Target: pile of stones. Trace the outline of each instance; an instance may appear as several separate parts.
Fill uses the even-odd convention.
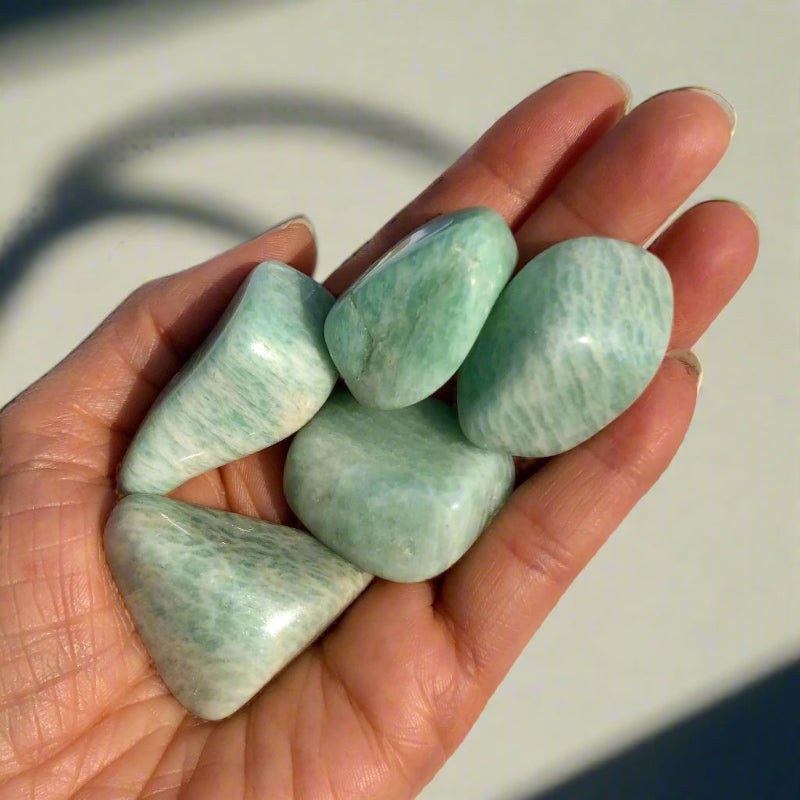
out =
[[[336,300],[311,278],[279,262],[265,262],[253,270],[208,338],[159,396],[128,449],[119,473],[120,500],[106,525],[105,545],[108,562],[137,630],[167,686],[187,709],[209,720],[232,714],[329,626],[375,577],[415,583],[440,574],[466,553],[514,488],[514,456],[537,458],[559,454],[590,438],[631,405],[651,381],[666,351],[672,324],[672,285],[665,267],[652,253],[629,243],[598,237],[571,239],[543,251],[510,279],[519,259],[514,236],[502,218],[488,208],[470,208],[437,218],[403,239]],[[191,478],[293,436],[284,471],[285,497],[306,531],[175,501],[162,496]],[[433,397],[457,372],[456,407]]]

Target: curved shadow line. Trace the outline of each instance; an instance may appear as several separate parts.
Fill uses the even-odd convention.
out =
[[[0,309],[17,281],[38,255],[45,251],[62,236],[77,228],[115,216],[130,215],[170,217],[182,221],[201,225],[228,233],[245,241],[269,226],[269,222],[258,225],[245,223],[221,208],[208,207],[180,198],[138,196],[120,197],[116,200],[109,194],[102,197],[103,203],[102,209],[94,204],[84,207],[77,205],[55,207],[41,222],[18,234],[0,256]]]
[[[221,229],[246,239],[264,229],[263,221],[255,228],[221,208],[181,199],[129,194],[116,181],[115,172],[121,166],[155,150],[192,136],[249,126],[321,129],[386,145],[441,167],[455,159],[462,148],[449,139],[396,112],[374,108],[350,99],[325,96],[317,92],[273,91],[211,94],[196,100],[182,100],[144,112],[86,143],[56,172],[46,192],[47,202],[44,212],[36,221],[14,234],[0,252],[0,310],[26,270],[31,266],[39,254],[66,233],[100,219],[123,214],[161,214]]]
[[[78,173],[82,175],[115,166],[141,154],[151,152],[155,147],[170,144],[174,139],[229,128],[263,125],[274,127],[322,128],[356,137],[380,142],[438,164],[453,160],[462,149],[449,138],[432,131],[394,111],[372,108],[362,103],[345,98],[335,98],[315,92],[273,90],[265,92],[211,94],[199,100],[182,100],[144,112],[112,131],[92,140],[77,154],[70,159],[56,179],[56,186],[61,187]]]
[[[145,7],[138,9],[127,9],[124,0],[44,0],[1,0],[0,5],[0,37],[8,37],[19,29],[30,29],[36,27],[48,26],[48,34],[53,26],[78,19],[85,22],[88,17],[96,31],[98,18],[123,17],[123,21],[129,20],[132,14],[137,18],[151,19],[159,9]],[[196,0],[171,0],[167,18],[173,18],[180,13],[183,17],[195,11],[195,7],[199,6],[207,13],[207,7],[217,5],[209,0],[203,2]],[[271,0],[271,4],[277,4],[280,0]],[[159,16],[164,17],[163,11]]]

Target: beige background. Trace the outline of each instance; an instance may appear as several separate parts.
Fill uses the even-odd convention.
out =
[[[637,101],[674,86],[704,84],[724,93],[738,109],[739,123],[729,154],[693,200],[723,196],[751,204],[761,223],[763,247],[755,275],[699,346],[707,376],[692,430],[674,465],[577,583],[517,664],[458,753],[423,794],[424,800],[522,797],[800,655],[800,584],[798,422],[800,211],[798,7],[794,0],[674,0],[659,2],[544,0],[381,2],[374,0],[289,2],[168,3],[95,11],[5,30],[0,39],[0,270],[23,272],[0,306],[0,404],[10,398],[64,355],[140,282],[201,260],[299,210],[317,223],[324,275],[422,187],[511,104],[560,73],[586,67],[610,68],[629,79]]]

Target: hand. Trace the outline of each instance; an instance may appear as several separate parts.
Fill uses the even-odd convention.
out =
[[[310,274],[316,257],[313,237],[302,220],[265,234],[196,268],[144,285],[115,310],[87,341],[4,410],[1,420],[0,486],[2,529],[0,573],[0,794],[9,798],[236,798],[413,797],[452,754],[511,665],[568,585],[670,462],[684,436],[695,407],[697,376],[680,361],[668,356],[647,391],[622,417],[584,444],[547,462],[523,482],[473,548],[439,580],[409,586],[376,580],[328,634],[301,655],[242,710],[220,723],[203,722],[185,712],[164,688],[129,620],[104,560],[101,531],[116,500],[115,471],[139,423],[160,390],[208,332],[248,271],[263,259],[278,259]],[[566,238],[597,233],[644,244],[714,167],[729,143],[731,124],[720,105],[704,93],[684,90],[658,95],[624,116],[625,97],[618,83],[599,73],[577,73],[558,80],[530,96],[493,126],[471,149],[331,277],[327,284],[337,294],[401,236],[436,215],[466,206],[487,204],[502,213],[516,232],[523,264],[547,245]],[[732,202],[707,202],[684,212],[651,246],[673,275],[676,306],[671,348],[690,347],[729,300],[752,268],[758,247],[756,229],[748,215]],[[179,499],[284,523],[292,520],[280,486],[285,443],[190,481],[173,494]]]

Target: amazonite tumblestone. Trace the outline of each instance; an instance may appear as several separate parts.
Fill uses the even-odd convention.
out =
[[[322,542],[359,568],[392,581],[411,582],[427,579],[444,571],[466,552],[511,491],[514,479],[513,460],[508,456],[479,449],[468,442],[460,430],[455,410],[432,398],[401,410],[381,410],[360,405],[344,388],[337,389],[319,413],[295,436],[287,457],[284,479],[287,501],[300,520]]]
[[[369,583],[371,576],[343,560],[305,532],[234,514],[193,506],[159,496],[134,494],[123,499],[114,509],[105,528],[105,551],[111,570],[135,626],[162,679],[179,702],[190,711],[208,720],[229,716],[257,693],[271,678],[327,628]]]
[[[628,408],[649,384],[665,354],[671,332],[673,309],[672,282],[659,258],[634,244],[600,237],[582,237],[558,243],[529,262],[503,291],[458,375],[458,412],[463,431],[475,445],[520,456],[535,457],[554,455],[571,448],[592,436]]]
[[[122,462],[118,489],[124,494],[135,492],[166,493],[194,476],[270,446],[294,433],[318,411],[332,390],[338,376],[324,344],[323,329],[325,318],[333,303],[333,296],[311,278],[279,262],[269,261],[257,266],[246,279],[212,333],[163,391],[139,429]]]
[[[517,249],[513,235],[501,216],[489,208],[470,208],[437,218],[413,232],[383,256],[338,299],[325,322],[325,339],[335,364],[355,398],[364,404],[384,409],[403,408],[426,398],[448,381],[465,358],[516,263]]]

